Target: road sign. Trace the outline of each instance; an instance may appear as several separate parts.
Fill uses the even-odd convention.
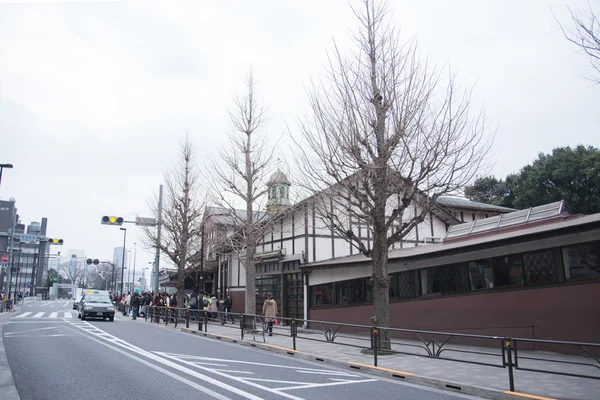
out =
[[[9,261],[9,254],[2,254],[2,256],[0,256],[0,262],[4,263],[8,263]]]
[[[136,217],[136,226],[157,226],[156,219],[154,218]]]
[[[37,243],[37,241],[38,237],[35,235],[26,234],[22,234],[21,236],[20,234],[20,242],[25,243],[33,243],[33,244]]]

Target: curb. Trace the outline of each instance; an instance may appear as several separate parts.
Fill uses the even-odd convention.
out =
[[[2,399],[13,400],[20,400],[20,397],[15,386],[12,371],[8,362],[3,340],[3,330],[5,321],[4,320],[10,317],[3,318],[3,314],[11,315],[11,312],[7,312],[0,314],[0,393],[2,393]]]
[[[188,328],[175,328],[182,332],[246,346],[290,356],[308,361],[322,363],[332,365],[343,369],[347,369],[364,373],[424,386],[432,387],[450,392],[465,394],[497,400],[523,400],[527,399],[538,400],[557,400],[552,398],[518,392],[506,391],[464,384],[448,381],[420,376],[407,372],[400,371],[354,362],[346,362],[302,352],[295,350],[283,347],[233,338],[229,336],[213,333],[198,331]]]

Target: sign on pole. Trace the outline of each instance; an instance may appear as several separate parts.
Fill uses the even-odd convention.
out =
[[[20,241],[23,243],[31,243],[33,244],[37,243],[37,239],[38,239],[37,235],[23,234],[21,234],[20,237]]]
[[[9,261],[9,254],[2,254],[0,257],[0,262],[3,263],[8,263]]]
[[[136,217],[136,226],[157,226],[156,219],[154,218]]]

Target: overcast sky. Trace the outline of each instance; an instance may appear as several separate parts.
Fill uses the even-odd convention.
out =
[[[356,25],[346,0],[160,1],[0,0],[0,163],[14,163],[15,169],[3,171],[0,199],[15,197],[24,224],[49,217],[49,235],[65,239],[64,249],[82,249],[90,257],[112,260],[113,248],[122,245],[123,235],[118,228],[100,225],[100,217],[109,213],[130,219],[149,214],[147,200],[157,191],[164,170],[176,157],[179,141],[188,133],[203,155],[216,151],[230,130],[226,112],[236,88],[240,89],[241,79],[252,65],[268,114],[268,134],[281,134],[287,121],[296,130],[295,120],[306,108],[305,84],[323,70],[326,50],[334,38],[343,46]],[[586,9],[588,1],[520,0],[491,1],[471,0],[394,0],[394,21],[401,26],[404,39],[418,34],[420,48],[437,65],[449,63],[465,84],[475,84],[475,105],[486,105],[488,123],[497,129],[491,173],[501,178],[534,160],[540,151],[547,152],[558,146],[600,145],[600,88],[583,79],[588,63],[563,37],[553,15],[569,24],[568,6]],[[137,246],[137,268],[146,267],[153,255]],[[141,232],[131,225],[128,232],[128,248],[140,242]]]

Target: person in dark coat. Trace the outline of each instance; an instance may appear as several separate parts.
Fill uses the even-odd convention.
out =
[[[225,313],[225,323],[227,319],[227,316],[229,316],[231,320],[231,323],[234,324],[235,322],[234,316],[232,313],[232,299],[230,294],[229,293],[224,301],[223,305]]]
[[[140,297],[138,293],[136,291],[133,296],[131,300],[132,318],[134,320],[136,319],[138,314],[139,314],[140,302]]]

